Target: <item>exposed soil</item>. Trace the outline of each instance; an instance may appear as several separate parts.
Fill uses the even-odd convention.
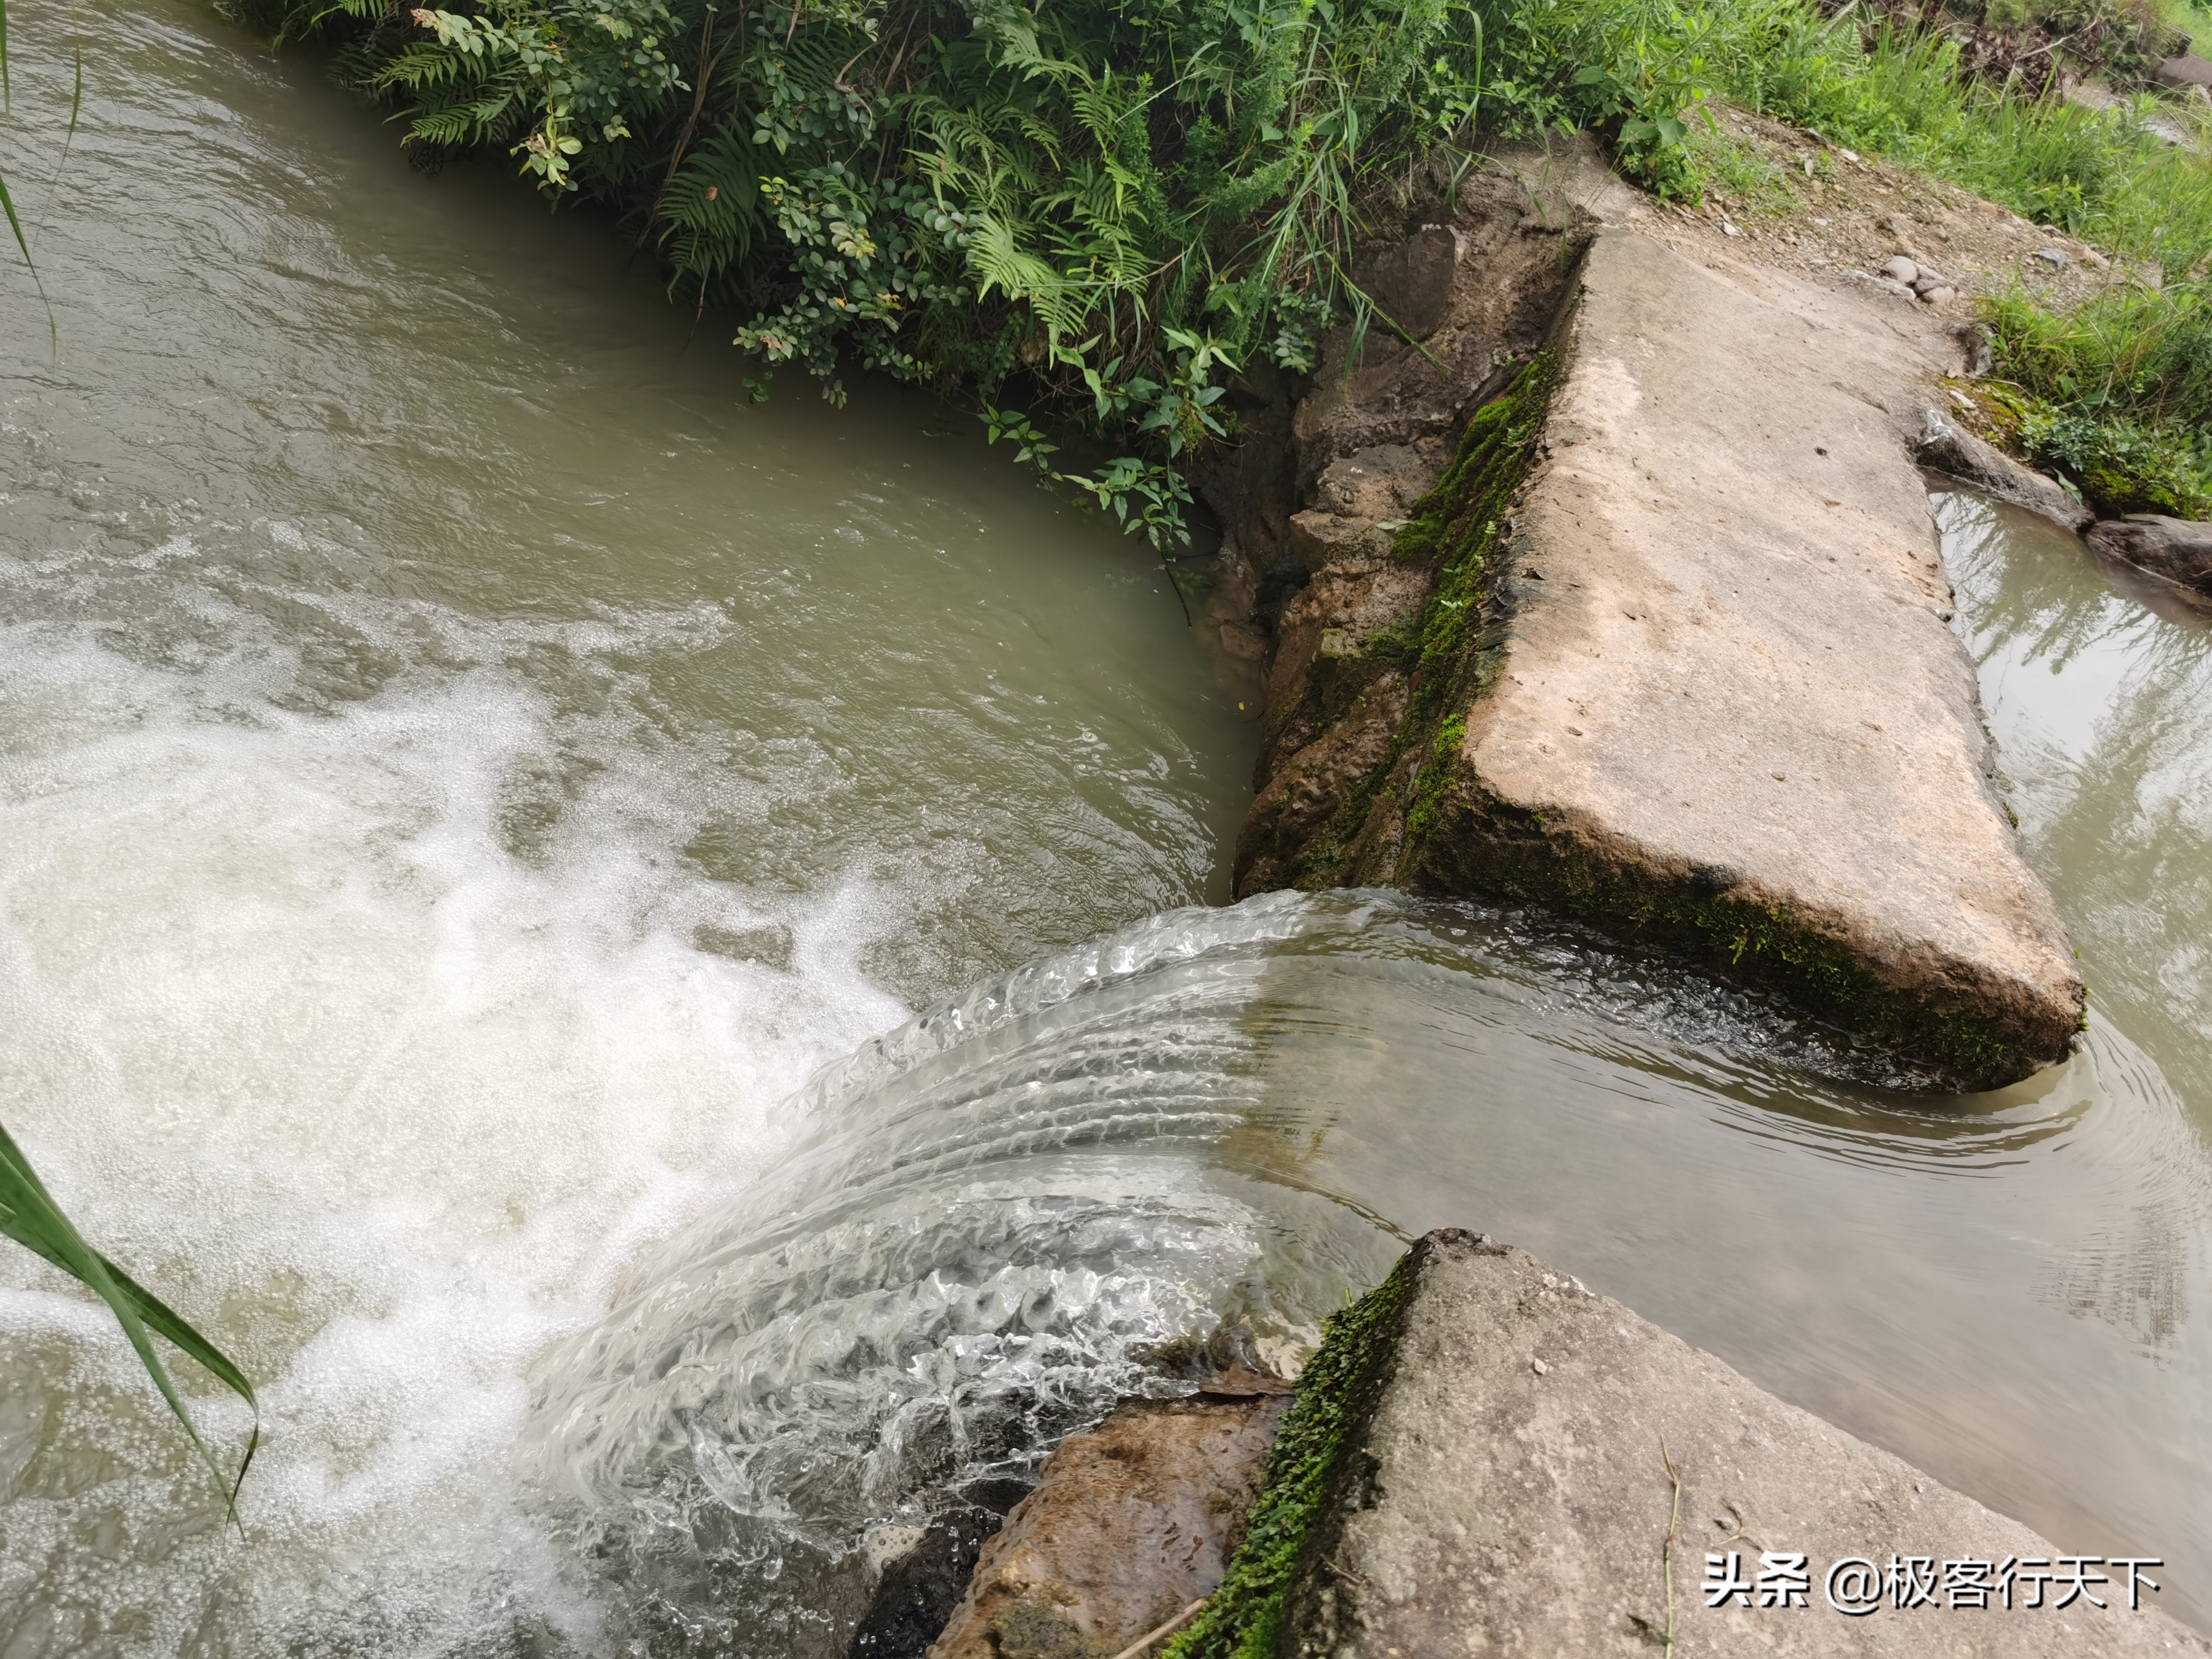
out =
[[[2165,276],[2154,262],[2113,259],[2081,240],[2030,222],[1997,204],[1875,158],[1861,156],[1779,121],[1734,109],[1720,109],[1695,142],[1724,180],[1700,206],[1656,202],[1638,228],[1708,263],[1717,253],[1877,292],[1957,322],[1972,319],[1974,299],[2015,286],[2054,308],[2069,308],[2119,283],[2159,287]],[[1933,307],[1881,275],[1884,264],[1899,255],[1936,268],[1955,292]],[[2063,255],[2063,264],[2037,256],[2048,250]]]

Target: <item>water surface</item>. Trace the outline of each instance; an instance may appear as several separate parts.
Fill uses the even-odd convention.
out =
[[[1526,1245],[1779,1390],[2086,1553],[2165,1555],[2172,1610],[2212,1609],[2205,1375],[2212,758],[2205,624],[2097,566],[2076,541],[1957,496],[1936,501],[2013,805],[2081,947],[2093,1029],[2073,1061],[1998,1095],[1943,1101],[1883,1090],[1881,1065],[1759,1004],[1537,918],[1376,894],[1276,895],[1214,909],[1251,744],[1235,684],[1200,652],[1146,554],[1029,485],[937,405],[871,388],[840,413],[799,394],[744,405],[720,324],[672,313],[602,226],[544,214],[501,169],[410,174],[377,121],[182,3],[100,15],[85,128],[56,189],[58,9],[15,8],[18,118],[1,157],[34,222],[61,349],[19,270],[0,279],[0,1112],[94,1237],[208,1326],[263,1381],[267,1436],[234,1539],[103,1314],[24,1256],[0,1259],[0,1650],[40,1654],[840,1653],[866,1587],[867,1547],[962,1504],[1004,1501],[1066,1429],[1227,1352],[1286,1367],[1419,1230],[1468,1224]],[[220,1447],[235,1454],[243,1413],[195,1383]]]
[[[0,1114],[92,1237],[195,1316],[262,1381],[267,1432],[236,1545],[101,1318],[27,1256],[0,1255],[0,1646],[9,1653],[273,1650],[300,1642],[424,1650],[567,1603],[509,1462],[535,1354],[604,1310],[611,1277],[639,1248],[771,1163],[787,1131],[777,1107],[818,1066],[975,976],[1219,890],[1219,847],[1246,799],[1251,726],[1144,549],[1036,489],[963,415],[877,386],[833,411],[802,382],[750,406],[725,319],[692,325],[603,225],[548,212],[501,167],[414,174],[375,115],[345,103],[312,63],[266,58],[197,4],[113,10],[15,7],[15,110],[0,159],[34,234],[59,345],[21,269],[0,273]],[[69,27],[86,30],[89,100],[58,185],[67,64]],[[212,1397],[203,1409],[234,1455],[241,1414]]]

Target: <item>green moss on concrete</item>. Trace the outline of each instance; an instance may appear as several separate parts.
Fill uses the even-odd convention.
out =
[[[1371,1413],[1394,1352],[1413,1281],[1410,1255],[1402,1258],[1382,1284],[1324,1323],[1322,1345],[1305,1366],[1268,1458],[1260,1496],[1249,1513],[1244,1536],[1218,1587],[1194,1621],[1164,1649],[1162,1659],[1276,1659],[1291,1589],[1334,1485],[1333,1475],[1354,1432]]]
[[[1443,721],[1438,729],[1428,761],[1416,781],[1407,819],[1407,842],[1409,850],[1424,848],[1441,826],[1444,787],[1449,781],[1453,760],[1464,744],[1466,720],[1464,714],[1454,714]]]
[[[1366,774],[1325,826],[1297,854],[1291,884],[1310,890],[1398,878],[1398,870],[1360,868],[1362,849],[1397,841],[1365,833],[1376,811],[1417,812],[1425,790],[1433,793],[1444,777],[1437,739],[1447,725],[1463,731],[1464,708],[1484,690],[1499,641],[1494,555],[1507,510],[1534,458],[1560,366],[1556,350],[1537,352],[1516,371],[1504,390],[1469,417],[1453,460],[1395,539],[1391,557],[1399,562],[1435,564],[1437,581],[1415,625],[1372,641],[1358,659],[1364,666],[1364,689],[1385,672],[1409,672],[1413,684],[1408,709],[1383,759]],[[1418,752],[1426,757],[1407,802],[1390,787],[1407,755]],[[1334,715],[1316,723],[1322,731],[1334,722]]]
[[[2023,1030],[1972,1001],[1963,987],[1954,1007],[1886,985],[1840,940],[1778,908],[1730,895],[1726,875],[1687,871],[1674,875],[1622,865],[1564,824],[1498,803],[1479,787],[1455,751],[1448,775],[1428,805],[1434,821],[1407,884],[1417,890],[1444,893],[1482,893],[1512,901],[1534,902],[1593,921],[1698,960],[1731,981],[1778,991],[1794,1003],[1903,1055],[1929,1064],[1971,1087],[1995,1086],[2031,1073],[2065,1034]]]

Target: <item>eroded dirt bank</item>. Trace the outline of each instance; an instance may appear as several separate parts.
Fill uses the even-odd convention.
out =
[[[2080,1027],[2083,994],[2056,908],[2021,856],[1999,791],[1914,454],[1945,374],[1962,368],[1962,343],[1939,321],[1786,272],[1668,247],[1620,185],[1577,155],[1512,161],[1460,190],[1449,222],[1426,224],[1370,262],[1370,285],[1411,337],[1369,345],[1347,373],[1341,340],[1310,397],[1276,419],[1283,459],[1266,475],[1265,409],[1237,471],[1214,492],[1257,579],[1257,624],[1273,629],[1257,796],[1237,847],[1237,890],[1368,884],[1547,903],[1695,956],[1727,977],[1761,984],[1972,1086],[2020,1079],[2066,1053]]]

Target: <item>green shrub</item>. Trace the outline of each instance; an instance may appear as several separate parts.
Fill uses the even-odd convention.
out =
[[[802,367],[836,400],[841,363],[972,392],[1022,460],[1079,488],[1163,547],[1182,537],[1188,457],[1222,430],[1214,403],[1228,377],[1261,362],[1310,373],[1330,326],[1394,327],[1352,281],[1355,248],[1405,200],[1417,161],[1477,126],[1513,133],[1584,126],[1604,134],[1624,171],[1662,193],[1691,195],[1752,165],[1711,137],[1709,106],[1726,99],[1955,182],[2186,279],[2212,264],[2212,158],[2166,146],[2148,128],[2148,103],[2098,112],[1971,79],[1952,36],[1808,0],[457,0],[459,9],[409,9],[392,0],[231,0],[264,30],[337,36],[344,77],[396,106],[411,147],[505,149],[548,193],[608,201],[661,253],[676,294],[738,307],[757,396],[780,365]],[[1058,473],[1032,414],[1072,416],[1127,454],[1079,477]],[[2146,433],[2197,430],[2201,411],[2128,415]],[[2127,24],[2121,0],[2093,0],[2105,35]]]
[[[2212,513],[2212,301],[2202,284],[2180,284],[2160,292],[2132,287],[2118,289],[2066,313],[2053,313],[2016,290],[1984,305],[1998,368],[2031,400],[2019,437],[2027,453],[2074,479],[2089,501],[2107,513],[2148,511],[2194,518]]]
[[[2032,412],[2021,428],[2021,445],[2031,456],[2072,477],[2092,504],[2108,515],[2151,512],[2181,518],[2202,518],[2212,512],[2212,484],[2197,453],[2179,433],[2147,428],[2123,417],[2100,418],[2045,407]]]
[[[403,8],[386,0],[234,0],[245,19],[273,33],[338,35],[344,77],[397,106],[410,147],[504,147],[545,191],[611,201],[663,252],[677,293],[741,307],[757,396],[780,364],[801,366],[838,400],[841,362],[1054,407],[1141,451],[1076,480],[1127,523],[1164,544],[1182,535],[1180,456],[1222,429],[1212,406],[1224,376],[1258,359],[1300,373],[1317,362],[1319,335],[1340,319],[1389,328],[1350,276],[1367,202],[1474,112],[1484,35],[1459,0],[1081,0],[1047,6],[1018,0],[460,0],[458,10]],[[1049,472],[1023,416],[994,416],[994,428]]]

